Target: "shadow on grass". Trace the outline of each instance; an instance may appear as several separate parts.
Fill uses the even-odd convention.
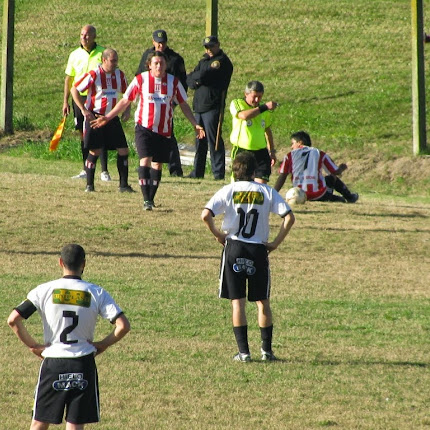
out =
[[[339,360],[319,359],[315,359],[310,362],[310,364],[317,366],[337,366],[342,365],[357,366],[366,365],[364,366],[379,365],[390,366],[409,367],[413,367],[426,368],[430,367],[428,363],[407,361],[394,361],[372,360],[349,360],[343,361]],[[309,363],[301,360],[300,360],[291,360],[290,363]]]
[[[212,259],[219,260],[219,256],[202,255],[198,254],[194,255],[166,254],[151,254],[134,252],[124,253],[102,252],[89,250],[91,251],[86,251],[86,255],[99,256],[109,257],[126,258],[135,258],[166,259],[170,258],[175,259],[181,258],[190,259],[194,259],[199,260],[203,258],[208,259]],[[4,253],[11,254],[34,255],[50,255],[59,256],[60,254],[58,250],[54,251],[38,250],[31,251],[23,250],[0,250],[0,254]]]

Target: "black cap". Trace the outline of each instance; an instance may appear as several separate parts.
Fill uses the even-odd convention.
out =
[[[161,29],[159,30],[154,31],[152,36],[154,41],[158,43],[168,42],[166,41],[168,40],[166,31]]]
[[[206,37],[203,41],[203,46],[211,47],[219,43],[217,36],[213,35]]]

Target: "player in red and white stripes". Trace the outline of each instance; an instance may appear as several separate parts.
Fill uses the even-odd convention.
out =
[[[105,115],[112,111],[127,88],[127,82],[124,74],[118,67],[118,56],[115,50],[108,48],[102,53],[102,65],[86,74],[76,82],[71,91],[74,100],[84,116],[84,146],[89,149],[89,154],[85,163],[87,186],[85,191],[90,192],[94,191],[94,180],[96,164],[101,152],[103,144],[109,149],[116,149],[118,153],[117,164],[120,180],[119,192],[134,192],[128,184],[128,160],[129,150],[119,117],[117,115],[107,128],[100,130],[90,128],[90,121],[94,120],[97,115]],[[131,115],[129,107],[122,116],[122,120],[127,121]],[[79,92],[88,91],[84,104],[79,96]]]
[[[104,126],[116,115],[130,106],[131,102],[137,101],[137,108],[135,114],[135,139],[136,147],[140,160],[138,172],[140,185],[144,201],[144,210],[151,210],[154,206],[154,198],[160,182],[162,173],[162,164],[169,162],[169,157],[171,142],[173,111],[174,103],[178,104],[185,116],[193,126],[197,137],[201,140],[205,135],[204,128],[198,125],[187,102],[187,95],[178,78],[166,73],[166,59],[163,52],[155,51],[147,56],[148,70],[136,76],[127,89],[122,100],[116,105],[114,109],[105,116],[101,116],[91,122],[91,126],[96,129]]]
[[[278,191],[281,189],[288,175],[291,174],[293,187],[300,187],[306,192],[307,200],[320,201],[333,201],[355,203],[360,196],[356,193],[351,193],[347,186],[338,177],[343,171],[347,169],[347,165],[343,163],[338,166],[334,163],[330,156],[323,151],[312,147],[312,143],[309,134],[303,131],[300,131],[291,135],[291,147],[292,151],[285,156],[279,171],[279,176],[274,188]],[[329,174],[324,176],[322,172],[324,168]],[[341,194],[340,196],[333,193],[334,190]]]

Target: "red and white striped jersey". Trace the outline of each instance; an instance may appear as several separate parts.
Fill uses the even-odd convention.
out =
[[[179,79],[167,73],[163,78],[154,78],[149,71],[140,74],[135,77],[125,92],[124,97],[130,101],[137,100],[137,108],[135,114],[135,123],[147,128],[156,133],[170,138],[172,131],[172,123],[174,103],[181,104],[187,100],[187,95]]]
[[[121,97],[120,94],[124,94],[127,88],[127,81],[124,74],[120,69],[116,69],[114,73],[106,73],[102,67],[98,65],[97,69],[90,71],[81,77],[74,85],[79,92],[89,91],[85,102],[85,108],[97,114],[106,115],[113,109]]]
[[[290,152],[285,156],[280,168],[279,172],[287,175],[291,174],[292,183],[293,187],[301,187],[306,193],[308,200],[314,200],[319,198],[324,195],[327,189],[325,179],[322,171],[323,167],[328,173],[333,173],[339,168],[326,153],[313,147],[303,146]]]

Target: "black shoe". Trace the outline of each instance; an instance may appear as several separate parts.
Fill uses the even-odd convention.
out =
[[[136,192],[135,189],[134,191],[130,185],[128,185],[124,187],[119,187],[118,189],[120,193],[132,193]]]
[[[359,198],[359,194],[357,193],[352,193],[350,197],[348,198],[346,198],[347,203],[355,203]]]
[[[86,192],[93,192],[95,191],[94,186],[95,185],[87,185],[85,191]]]
[[[179,171],[174,171],[170,173],[170,177],[183,177],[183,173]]]
[[[143,209],[146,211],[152,211],[153,207],[152,202],[148,200],[145,200],[143,204]]]

